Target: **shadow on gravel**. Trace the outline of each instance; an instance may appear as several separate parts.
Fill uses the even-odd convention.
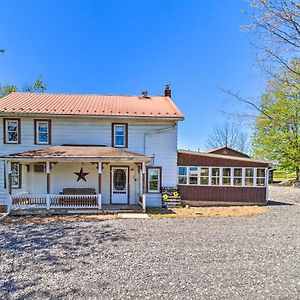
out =
[[[270,199],[267,203],[267,206],[290,206],[295,204],[290,203],[277,201],[271,200]]]
[[[97,255],[101,258],[101,244],[106,243],[114,243],[123,240],[128,240],[125,231],[113,228],[110,224],[100,224],[100,220],[92,225],[90,221],[87,225],[76,223],[69,224],[60,222],[48,224],[25,224],[21,225],[5,224],[5,230],[0,232],[0,260],[6,264],[6,268],[0,267],[0,298],[9,299],[11,294],[15,292],[22,295],[21,299],[28,299],[34,296],[32,293],[39,284],[42,279],[42,273],[46,270],[50,273],[62,272],[66,274],[70,272],[75,271],[82,265],[92,264],[89,257]],[[34,277],[22,279],[22,272],[29,267]],[[38,291],[43,293],[46,299],[48,291]],[[63,297],[67,295],[59,295]]]

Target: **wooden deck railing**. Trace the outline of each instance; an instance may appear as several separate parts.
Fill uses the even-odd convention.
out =
[[[15,195],[17,196],[12,196],[12,205],[14,208],[29,207],[41,208],[46,207],[46,195]]]

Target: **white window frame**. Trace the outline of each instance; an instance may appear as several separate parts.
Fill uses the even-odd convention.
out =
[[[210,179],[208,178],[210,178],[210,174],[209,167],[200,167],[199,170],[198,184],[201,186],[209,186]],[[202,175],[201,172],[203,169],[207,169],[208,171],[208,175],[206,176],[207,175]],[[207,178],[207,184],[205,184],[201,183],[201,179],[203,178]]]
[[[160,193],[161,191],[161,168],[155,167],[151,167],[147,168],[147,192],[150,193]],[[157,188],[156,190],[151,190],[150,187],[150,171],[158,171]]]
[[[187,185],[188,183],[188,170],[187,168],[189,167],[185,166],[178,166],[178,178],[177,176],[178,180],[178,185]],[[180,175],[179,170],[179,168],[185,168],[185,171],[186,175]],[[180,183],[180,178],[185,178],[186,183]]]
[[[191,185],[198,185],[199,183],[199,168],[196,166],[189,166],[188,169],[188,184]],[[190,181],[191,183],[190,177],[192,177],[197,178],[196,183],[191,184]],[[191,168],[196,168],[196,171],[191,171]],[[192,172],[194,173],[191,173]]]
[[[126,148],[127,142],[126,140],[127,136],[126,138],[127,133],[126,135],[127,125],[125,124],[113,124],[113,128],[114,134],[113,145],[114,143],[113,147],[120,148]],[[122,145],[117,145],[116,140],[117,140],[117,136],[122,136],[124,138],[123,143]],[[117,126],[118,127],[122,127],[124,130],[124,134],[121,135],[116,133]]]
[[[231,186],[232,182],[231,178],[232,176],[232,168],[230,167],[223,167],[222,170],[222,186]],[[224,173],[224,169],[229,169],[230,171],[230,175],[228,176],[227,174],[225,177]],[[229,179],[229,184],[224,184],[224,179]]]
[[[36,144],[43,144],[48,145],[50,140],[49,139],[49,135],[50,129],[49,131],[50,123],[48,120],[37,120],[35,121],[36,123]],[[45,142],[39,141],[39,124],[42,123],[46,123],[47,125],[47,141]]]
[[[267,178],[266,174],[267,174],[266,168],[256,168],[256,186],[259,187],[266,187],[266,176]],[[264,176],[258,176],[258,171],[259,169],[264,170]],[[262,179],[264,180],[264,184],[262,185],[258,185],[258,180],[261,180]]]
[[[243,178],[244,168],[240,167],[234,167],[233,170],[234,168],[233,173],[233,186],[238,187],[242,187],[243,185]],[[241,176],[235,176],[235,170],[237,169],[241,169],[242,173],[241,172]],[[241,179],[241,184],[237,185],[236,183],[235,185],[235,179]]]
[[[248,187],[253,187],[254,185],[254,175],[255,171],[254,168],[246,167],[245,170],[245,186]],[[252,171],[252,176],[247,176],[247,169],[253,170]],[[252,185],[247,185],[246,182],[247,179],[252,179]]]
[[[12,188],[16,189],[21,188],[22,183],[21,182],[22,178],[20,177],[22,177],[21,173],[20,169],[21,171],[21,165],[18,163],[16,163],[12,162],[11,165],[11,169],[12,173],[11,174]],[[18,185],[14,185],[13,182],[14,182],[13,178],[16,177],[18,178],[17,183],[18,181]],[[16,173],[13,172],[14,168],[13,166],[17,166]]]
[[[5,119],[5,143],[8,144],[19,144],[20,139],[19,134],[20,134],[19,130],[20,126],[20,120],[14,119]],[[16,132],[17,136],[17,140],[15,141],[9,141],[9,132]],[[9,122],[17,123],[16,124],[16,131],[10,131],[8,130],[8,126]]]
[[[222,174],[221,169],[223,168],[219,167],[212,167],[211,170],[211,175],[210,173],[211,177],[211,185],[214,186],[220,186],[221,184],[221,172]],[[219,169],[219,175],[217,175],[213,176],[212,173],[213,169]],[[214,184],[212,183],[214,178],[217,179],[218,179],[219,183],[218,181],[218,184]]]

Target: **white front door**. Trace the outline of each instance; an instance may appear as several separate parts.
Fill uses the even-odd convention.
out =
[[[111,189],[112,193],[111,198],[111,203],[114,204],[128,204],[129,195],[128,194],[128,167],[112,167],[111,172],[112,172],[111,177]]]

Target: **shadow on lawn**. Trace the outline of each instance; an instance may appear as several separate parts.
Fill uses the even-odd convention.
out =
[[[44,224],[4,224],[5,230],[0,231],[1,264],[6,264],[5,268],[0,266],[1,279],[0,282],[0,299],[11,299],[11,294],[16,293],[18,299],[25,299],[37,297],[46,298],[50,298],[52,291],[50,287],[41,288],[41,280],[45,281],[45,275],[50,278],[58,272],[66,275],[70,272],[76,272],[81,266],[92,265],[95,263],[95,259],[101,261],[101,255],[103,255],[103,244],[108,243],[113,244],[119,241],[128,239],[123,230],[117,229],[101,220],[96,222],[68,223],[60,222]],[[70,289],[60,289],[59,293],[54,294],[60,298],[64,298],[70,293]],[[78,287],[71,287],[72,293],[78,293]],[[46,272],[47,275],[42,274]]]

